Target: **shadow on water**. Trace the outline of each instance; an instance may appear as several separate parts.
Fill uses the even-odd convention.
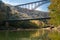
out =
[[[48,33],[50,32],[43,30],[36,29],[38,30],[27,30],[15,31],[7,31],[9,32],[5,31],[0,31],[0,40],[52,40],[48,37]]]
[[[25,30],[20,30],[22,31],[7,31],[9,32],[5,31],[0,31],[0,39],[3,40],[20,40],[20,38],[29,38],[31,34],[35,33],[37,30],[27,30],[29,31]]]

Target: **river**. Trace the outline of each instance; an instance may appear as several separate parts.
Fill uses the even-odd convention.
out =
[[[48,30],[38,29],[31,30],[27,29],[29,30],[25,30],[15,31],[0,31],[0,40],[52,40],[52,37],[49,37],[49,32],[50,34],[55,33]],[[58,36],[58,33],[55,34]],[[60,40],[60,39],[59,38],[59,40]]]

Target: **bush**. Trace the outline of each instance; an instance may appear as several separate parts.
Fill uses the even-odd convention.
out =
[[[22,29],[31,28],[38,28],[38,26],[37,25],[32,23],[29,21],[20,21],[18,22],[9,22],[10,24],[10,26],[18,28],[24,28]]]

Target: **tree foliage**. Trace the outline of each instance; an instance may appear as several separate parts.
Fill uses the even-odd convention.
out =
[[[39,28],[37,25],[29,21],[15,21],[13,22],[8,22],[11,24],[8,24],[12,27],[19,28],[27,29],[28,28]]]
[[[49,22],[51,23],[49,24],[52,24],[56,26],[60,25],[60,0],[51,0],[51,3],[49,7],[51,19]]]

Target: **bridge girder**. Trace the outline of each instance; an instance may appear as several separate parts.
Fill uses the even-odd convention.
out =
[[[17,5],[14,7],[21,7],[34,10],[40,6],[49,2],[51,1],[47,0],[39,0],[41,1],[37,1],[28,3]]]

